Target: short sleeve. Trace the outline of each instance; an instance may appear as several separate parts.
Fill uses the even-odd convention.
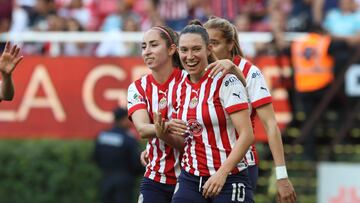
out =
[[[252,107],[255,108],[272,102],[272,98],[270,92],[263,75],[259,69],[256,66],[252,65],[246,77],[246,88],[249,98]]]
[[[128,114],[130,118],[132,114],[133,113],[137,110],[141,109],[145,109],[147,108],[145,99],[145,95],[143,95],[142,91],[136,87],[135,83],[132,83],[128,88],[128,92],[127,96],[128,104],[127,102]]]
[[[221,85],[219,94],[220,100],[227,113],[230,114],[241,110],[248,109],[248,100],[245,88],[238,78],[235,75],[229,74],[224,77]]]

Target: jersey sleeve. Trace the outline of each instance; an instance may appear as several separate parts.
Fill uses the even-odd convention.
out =
[[[145,94],[144,96],[143,93],[145,91],[141,91],[141,89],[137,89],[139,88],[134,84],[136,83],[132,83],[128,88],[127,100],[128,100],[127,104],[128,112],[128,116],[131,117],[132,113],[133,113],[137,110],[142,109],[147,109],[145,98]]]
[[[221,85],[219,94],[220,100],[227,113],[230,114],[241,110],[248,109],[248,100],[245,88],[238,78],[235,75],[229,74],[224,77]]]
[[[261,106],[272,102],[272,98],[270,92],[263,75],[259,69],[256,66],[252,65],[246,77],[246,88],[252,108],[256,108]]]

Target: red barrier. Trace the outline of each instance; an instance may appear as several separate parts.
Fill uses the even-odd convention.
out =
[[[148,71],[144,66],[141,58],[94,58],[76,57],[72,58],[66,57],[51,58],[43,57],[26,57],[14,74],[14,79],[16,94],[12,102],[0,102],[0,137],[15,138],[44,137],[71,138],[93,138],[98,131],[108,127],[112,119],[111,111],[116,105],[126,106],[126,95],[128,84]],[[284,126],[289,120],[289,110],[286,96],[279,86],[273,91],[275,108],[279,117],[280,126]],[[270,58],[257,60],[257,65],[262,68],[270,87],[279,75],[278,69],[274,65],[274,61]],[[257,140],[266,140],[263,131],[257,129]]]

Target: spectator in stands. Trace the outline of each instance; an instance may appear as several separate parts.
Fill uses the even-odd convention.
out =
[[[160,17],[164,20],[166,25],[173,29],[173,30],[178,31],[182,30],[187,24],[189,19],[189,8],[188,1],[190,0],[156,0],[158,1],[152,0],[155,6],[158,10]]]
[[[238,13],[240,13],[241,1],[237,0],[224,0],[226,1],[220,0],[213,0],[209,1],[203,0],[201,1],[205,2],[207,7],[206,8],[208,11],[210,15],[212,15],[228,19],[229,21],[233,22]]]
[[[109,33],[109,36],[100,43],[96,50],[96,56],[100,57],[111,56],[127,56],[131,50],[128,50],[125,42],[114,41],[112,36],[115,35],[119,31],[124,31],[124,22],[127,18],[128,21],[131,17],[135,24],[138,24],[139,18],[132,10],[132,4],[124,1],[119,1],[118,8],[117,12],[106,17],[101,27],[101,30]]]
[[[133,2],[133,11],[140,17],[139,24],[140,30],[145,31],[146,31],[152,28],[150,27],[156,26],[160,26],[165,24],[160,17],[156,10],[155,6],[151,0],[138,0]]]
[[[71,0],[69,4],[65,7],[59,9],[58,11],[58,15],[65,18],[71,18],[75,19],[80,23],[82,27],[87,28],[90,24],[91,14],[90,10],[86,7],[84,6],[83,1],[84,0]]]
[[[20,50],[20,48],[16,45],[12,46],[11,47],[10,42],[6,42],[4,50],[0,58],[0,70],[2,78],[2,81],[0,81],[0,101],[3,100],[12,100],[14,96],[14,87],[12,79],[12,74],[16,67],[23,58],[23,56],[19,56]]]
[[[284,33],[286,29],[287,18],[284,12],[280,11],[278,12],[272,12],[270,16],[271,20],[270,21],[271,31],[273,35],[273,40],[265,46],[261,47],[261,48],[258,53],[264,54],[268,54],[278,56],[280,52],[288,47],[289,47],[289,43],[285,41]]]
[[[333,39],[346,42],[350,46],[356,45],[360,43],[360,12],[357,7],[354,0],[339,0],[339,8],[332,9],[327,13],[323,23],[324,28],[332,35]]]
[[[314,23],[317,24],[322,24],[324,16],[328,11],[338,7],[338,1],[340,0],[314,0],[313,3],[313,15]]]
[[[360,43],[360,11],[357,6],[355,0],[339,0],[339,7],[331,10],[327,13],[324,20],[323,25],[326,31],[331,35],[332,41],[330,48],[330,53],[334,56],[335,64],[335,74],[337,74],[351,58],[356,48]]]
[[[13,4],[12,6],[12,1],[6,0],[0,0],[0,34],[4,32],[5,32],[9,31],[11,22],[12,12]],[[3,51],[1,48],[3,48],[5,44],[4,43],[0,41],[0,48],[0,52]]]
[[[238,32],[250,32],[250,23],[251,23],[249,15],[245,13],[244,13],[237,15],[235,19],[234,24]],[[250,42],[240,41],[239,43],[242,48],[243,54],[247,57],[255,57],[257,51],[256,49],[256,45],[254,42]]]
[[[133,135],[129,133],[130,122],[127,117],[127,110],[122,108],[117,108],[113,111],[114,117],[114,126],[108,130],[100,132],[99,136],[97,137],[95,145],[94,158],[97,164],[103,173],[103,177],[101,185],[101,194],[103,203],[129,203],[133,202],[133,195],[136,177],[140,175],[143,171],[143,168],[139,160],[139,146]]]
[[[93,55],[94,48],[94,44],[87,43],[81,42],[66,42],[63,44],[62,51],[63,55],[68,56],[89,56]],[[84,28],[82,26],[76,19],[70,18],[71,19],[66,19],[65,25],[66,27],[66,31],[73,32],[83,32]]]
[[[270,50],[271,54],[279,55],[278,54],[278,53],[289,46],[290,45],[286,43],[284,39],[284,33],[287,29],[287,19],[290,14],[292,6],[292,2],[289,0],[270,0],[269,3],[269,9],[270,29],[274,36],[274,40],[267,46],[262,49],[263,52],[270,52],[267,50]]]
[[[49,27],[49,17],[52,18],[52,16],[56,15],[56,8],[54,0],[37,0],[33,7],[28,6],[26,3],[25,7],[22,2],[16,5],[14,12],[14,17],[11,28],[10,32],[34,31],[48,31]],[[26,54],[33,55],[46,54],[48,50],[47,51],[46,43],[24,43],[22,46],[23,53]]]
[[[290,13],[289,14],[287,22],[287,31],[304,32],[308,32],[310,27],[313,23],[313,1],[311,0],[293,0],[292,3],[292,8]]]
[[[29,14],[29,10],[31,9],[30,7],[26,8],[23,6],[16,4],[15,3],[12,16],[12,20],[10,30],[10,32],[20,32],[27,31],[29,28],[29,21],[30,23]]]
[[[29,26],[32,30],[39,31],[45,31],[48,29],[47,18],[48,16],[52,15],[56,15],[56,8],[54,0],[37,0],[35,5],[31,11],[30,10],[29,21]]]
[[[189,0],[188,2],[189,14],[189,18],[192,19],[198,19],[202,22],[206,22],[206,21],[211,14],[211,11],[208,4],[210,3],[208,1],[200,0]]]
[[[250,0],[252,1],[246,0],[240,0],[240,13],[246,13],[250,18],[250,22],[251,30],[254,31],[260,31],[258,32],[265,31],[269,31],[270,27],[267,18],[266,18],[268,13],[267,10],[267,4],[266,0]]]
[[[131,17],[127,17],[124,19],[123,30],[123,31],[128,32],[138,32],[139,30],[139,24],[137,20]],[[127,55],[130,56],[138,56],[142,53],[139,52],[141,52],[139,43],[135,42],[125,42],[125,46],[127,51]]]

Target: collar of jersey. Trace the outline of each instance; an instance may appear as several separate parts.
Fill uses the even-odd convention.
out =
[[[208,77],[209,74],[211,70],[210,68],[209,71],[208,69],[200,79],[198,82],[194,83],[190,80],[190,75],[188,74],[186,78],[186,82],[192,86],[192,87],[196,88],[200,88],[201,84],[208,79],[212,79]]]
[[[174,67],[173,70],[172,74],[169,77],[165,82],[161,84],[157,82],[154,78],[152,74],[149,75],[150,82],[151,82],[157,86],[161,88],[168,88],[169,83],[171,82],[173,78],[179,76],[177,75],[182,73],[181,72],[178,68]]]

